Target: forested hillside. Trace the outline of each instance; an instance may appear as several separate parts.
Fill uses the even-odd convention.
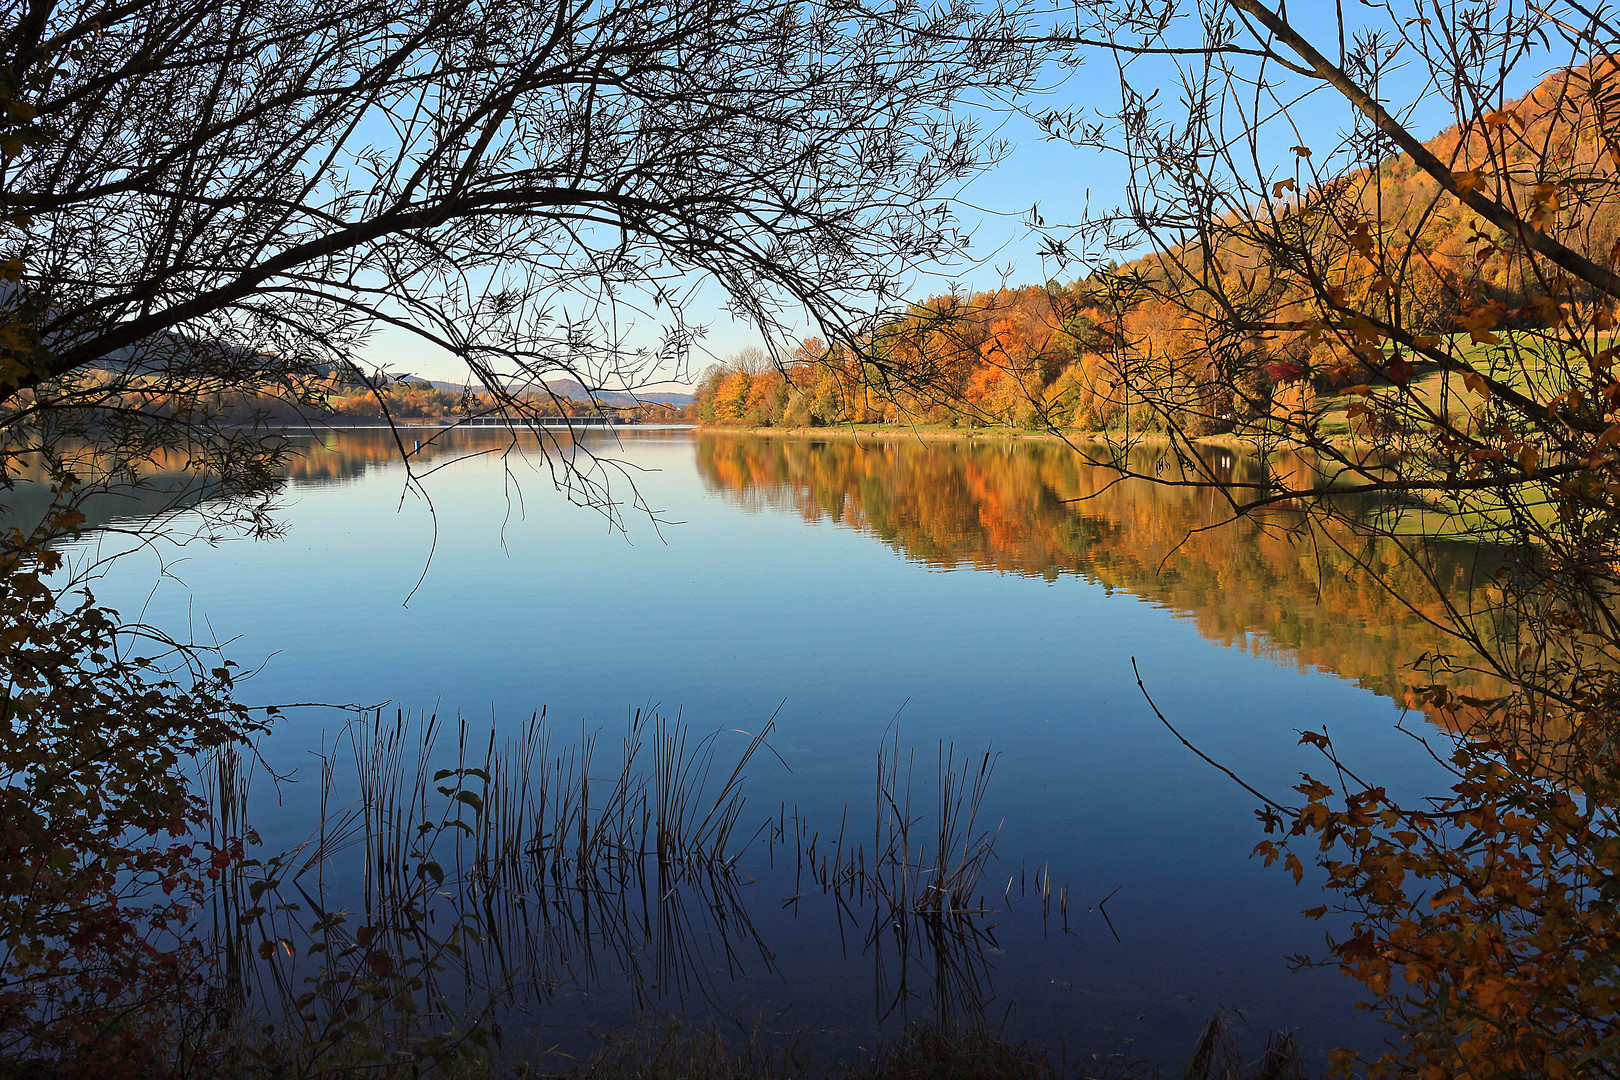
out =
[[[1322,333],[1316,307],[1325,295],[1345,310],[1381,309],[1392,323],[1434,340],[1460,334],[1463,347],[1489,347],[1515,331],[1535,331],[1560,318],[1559,305],[1593,300],[1568,283],[1534,278],[1533,262],[1512,257],[1514,240],[1470,211],[1404,154],[1325,182],[1309,183],[1311,148],[1299,146],[1297,173],[1272,182],[1269,198],[1181,245],[1076,280],[929,297],[854,342],[831,345],[812,338],[777,366],[718,364],[704,373],[695,394],[702,423],[793,427],[880,422],[1150,432],[1174,428],[1187,436],[1228,432],[1322,409],[1321,398],[1370,381],[1354,342]],[[1620,256],[1620,212],[1611,202],[1583,199],[1581,185],[1543,183],[1536,164],[1554,160],[1591,178],[1612,175],[1620,163],[1609,114],[1620,110],[1616,65],[1606,63],[1558,73],[1468,130],[1447,129],[1425,144],[1465,187],[1489,174],[1530,221],[1557,227],[1570,246],[1603,265]],[[1425,379],[1431,369],[1415,353],[1380,366],[1385,384]],[[1376,421],[1350,404],[1325,413],[1324,420],[1359,434]],[[1438,382],[1424,397],[1449,408]],[[1297,249],[1279,256],[1279,228]],[[1594,323],[1606,331],[1609,314],[1599,312]]]

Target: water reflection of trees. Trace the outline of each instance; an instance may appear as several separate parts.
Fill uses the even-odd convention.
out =
[[[668,429],[623,426],[607,429],[548,428],[541,431],[495,427],[400,427],[396,430],[380,427],[330,428],[293,439],[286,472],[295,483],[319,483],[357,478],[374,468],[396,466],[406,462],[419,469],[432,469],[463,458],[490,455],[512,455],[561,460],[590,469],[590,463],[610,461],[621,443],[649,436],[667,435]]]
[[[1474,630],[1492,639],[1489,621],[1471,602],[1503,557],[1479,544],[1369,541],[1323,530],[1286,511],[1234,521],[1217,491],[1119,482],[1116,473],[1087,465],[1061,444],[770,439],[705,433],[697,443],[697,468],[709,488],[747,507],[791,510],[811,521],[830,521],[874,536],[909,559],[936,567],[994,570],[1046,579],[1073,575],[1149,599],[1188,617],[1208,640],[1333,673],[1399,701],[1410,683],[1429,681],[1412,664],[1443,656],[1466,666],[1456,637],[1446,629],[1459,612],[1474,620]],[[1252,479],[1261,464],[1234,451],[1220,463],[1236,479]],[[1488,677],[1475,674],[1472,688],[1485,693]],[[1309,468],[1308,462],[1290,461],[1274,467]],[[1453,678],[1453,685],[1467,692],[1471,683]]]
[[[270,506],[286,486],[319,486],[356,480],[377,469],[409,467],[407,476],[419,478],[455,461],[484,455],[523,457],[550,464],[566,460],[573,470],[551,474],[606,491],[614,480],[601,467],[611,463],[612,440],[637,437],[619,429],[606,439],[594,437],[589,447],[566,429],[537,433],[496,428],[463,428],[370,426],[351,429],[329,428],[285,431],[279,474],[267,478],[258,497]],[[112,460],[89,449],[71,457],[72,470],[87,480],[68,498],[83,516],[85,531],[129,524],[146,537],[163,530],[173,540],[199,533],[219,537],[239,534],[250,516],[220,497],[219,479],[205,462],[184,451],[156,449],[138,461]],[[0,502],[0,522],[28,531],[64,497],[51,489],[52,466],[36,458],[20,459],[13,471],[13,483]],[[189,512],[197,521],[176,529],[174,516]]]
[[[287,463],[287,475],[296,483],[321,483],[359,478],[373,469],[399,465],[408,456],[414,465],[432,467],[470,455],[551,451],[572,445],[568,431],[548,434],[545,448],[534,434],[497,428],[473,428],[401,427],[396,431],[382,426],[351,429],[328,429],[302,436],[294,442]]]

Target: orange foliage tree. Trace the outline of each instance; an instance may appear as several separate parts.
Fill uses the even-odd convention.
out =
[[[148,1077],[188,1071],[216,1051],[223,974],[204,943],[206,906],[252,836],[220,836],[189,770],[199,758],[244,742],[263,725],[233,698],[234,665],[145,627],[127,625],[88,594],[62,588],[60,542],[75,537],[85,518],[75,506],[78,477],[59,467],[48,479],[51,505],[30,527],[18,519],[0,534],[0,817],[0,1061],[65,1077]],[[40,345],[37,327],[21,321],[0,347],[6,371],[28,370]]]
[[[1076,451],[1122,475],[1210,490],[1234,520],[1286,505],[1400,603],[1428,612],[1452,643],[1412,658],[1406,704],[1441,718],[1472,717],[1445,755],[1451,787],[1425,802],[1402,802],[1340,755],[1326,732],[1306,731],[1332,765],[1327,781],[1305,776],[1294,799],[1267,801],[1259,855],[1303,880],[1315,861],[1329,899],[1309,914],[1345,917],[1322,960],[1358,980],[1401,1033],[1384,1054],[1340,1063],[1378,1075],[1435,1077],[1616,1076],[1620,1063],[1620,771],[1613,751],[1620,729],[1620,344],[1615,337],[1620,273],[1620,29],[1608,9],[1575,2],[1376,6],[1302,29],[1281,5],[1249,0],[1209,4],[1148,0],[1131,4],[1083,3],[1078,35],[1107,49],[1122,75],[1112,123],[1056,111],[1037,118],[1054,138],[1126,152],[1140,177],[1123,212],[1047,238],[1050,254],[1087,265],[1081,281],[1123,329],[1098,350],[1110,377],[1156,418],[1164,447],[1146,469],[1123,431]],[[1430,607],[1441,592],[1368,556],[1375,539],[1420,567],[1413,532],[1482,540],[1510,554],[1469,602]],[[1234,481],[1200,434],[1218,421],[1256,451],[1258,474]],[[1427,143],[1414,132],[1415,117],[1447,108],[1453,125]],[[1118,267],[1088,255],[1148,247],[1154,254]],[[1144,97],[1144,71],[1180,92]]]
[[[188,1067],[190,1056],[207,1053],[218,1006],[208,1004],[222,976],[204,944],[206,906],[223,874],[242,858],[242,837],[207,842],[208,809],[187,768],[195,757],[240,742],[260,727],[231,697],[231,665],[209,666],[200,653],[132,631],[86,596],[75,602],[46,585],[44,575],[58,560],[32,538],[14,534],[0,560],[0,612],[8,629],[0,644],[0,822],[0,1059],[49,1058],[54,1076],[149,1077]],[[52,531],[73,526],[75,514],[54,514]]]

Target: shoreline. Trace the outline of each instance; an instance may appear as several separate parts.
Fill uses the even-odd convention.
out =
[[[1003,428],[956,429],[894,425],[842,425],[822,427],[748,427],[728,425],[696,424],[693,429],[700,433],[848,441],[908,439],[927,442],[1046,442],[1072,445],[1122,447],[1143,445],[1170,446],[1174,441],[1164,433],[1084,432],[1058,432],[1047,430]],[[1260,441],[1253,436],[1230,434],[1190,437],[1184,441],[1203,446],[1258,452]]]

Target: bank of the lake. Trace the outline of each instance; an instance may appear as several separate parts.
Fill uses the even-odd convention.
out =
[[[967,427],[938,424],[919,424],[915,425],[878,423],[862,424],[851,423],[808,427],[751,427],[702,423],[698,429],[705,432],[771,437],[822,438],[906,437],[929,441],[982,440],[1069,442],[1087,444],[1098,444],[1123,438],[1169,440],[1161,434],[1133,435],[1123,432],[1056,431],[1051,429],[1027,429],[1007,427]]]
[[[1044,442],[1077,446],[1142,447],[1167,446],[1180,442],[1252,454],[1261,451],[1261,440],[1257,437],[1238,434],[1217,434],[1176,438],[1161,432],[1057,430],[1047,428],[969,427],[929,424],[910,425],[882,423],[846,424],[806,427],[752,427],[706,423],[694,426],[705,433],[773,438],[866,440],[904,438],[927,442]],[[1370,449],[1370,443],[1352,436],[1343,435],[1328,439],[1329,444],[1349,449]]]

